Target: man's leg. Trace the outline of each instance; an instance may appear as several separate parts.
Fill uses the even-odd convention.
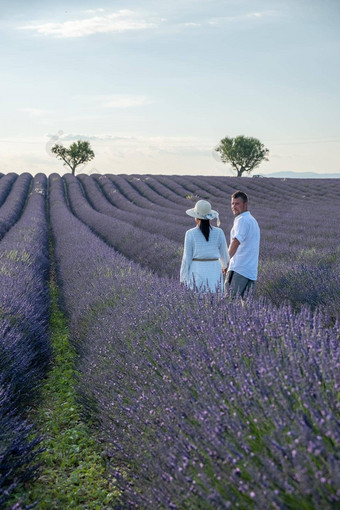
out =
[[[229,272],[233,274],[230,275],[228,271],[226,279],[226,283],[229,284],[232,296],[234,297],[238,295],[242,297],[246,291],[248,292],[253,287],[255,282],[243,276],[236,272]]]

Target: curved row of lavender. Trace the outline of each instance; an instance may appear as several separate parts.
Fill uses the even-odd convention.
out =
[[[106,196],[104,189],[107,190],[110,186],[112,191],[117,192],[110,180],[106,176],[102,176],[98,182],[89,176],[81,175],[77,178],[80,180],[85,195],[94,209],[102,213],[128,223],[154,234],[160,234],[171,240],[178,241],[182,236],[185,223],[182,218],[182,225],[179,221],[174,222],[172,217],[170,221],[164,214],[157,211],[155,215],[151,214],[154,210],[147,212],[139,207],[119,193],[113,193],[113,203]]]
[[[117,189],[121,189],[128,197],[131,202],[136,201],[137,204],[149,210],[150,206],[158,212],[163,212],[165,217],[171,216],[177,212],[175,205],[173,200],[164,199],[159,193],[155,193],[148,185],[149,176],[122,176],[108,175],[109,179]]]
[[[12,215],[12,220],[7,222],[9,226],[13,220],[15,210],[23,214],[4,236],[0,242],[0,310],[1,314],[0,329],[0,434],[0,507],[4,508],[6,502],[17,485],[32,476],[36,468],[35,463],[39,441],[34,427],[26,418],[27,410],[37,396],[38,387],[46,372],[51,355],[48,336],[49,294],[47,279],[49,271],[49,258],[48,229],[46,211],[47,179],[45,175],[39,173],[34,179],[26,173],[16,179],[10,179],[13,185],[7,199],[0,209],[0,217],[4,219]],[[9,183],[5,175],[0,181],[0,188]]]
[[[0,180],[0,208],[3,205],[8,195],[15,180],[17,179],[18,175],[14,173],[8,173],[10,174],[2,175],[1,173]]]
[[[63,180],[67,188],[68,199],[72,209],[76,216],[80,219],[109,244],[122,254],[135,261],[154,270],[161,275],[165,275],[170,276],[179,272],[181,257],[181,247],[164,236],[160,234],[152,234],[124,221],[112,217],[97,211],[91,206],[81,189],[80,184],[77,178],[71,175],[65,175]],[[144,221],[149,221],[146,217]]]
[[[64,306],[69,316],[73,338],[79,355],[80,397],[89,415],[97,420],[100,436],[105,445],[109,466],[124,490],[123,508],[143,508],[215,509],[224,508],[334,508],[340,503],[339,482],[339,401],[340,333],[339,322],[327,327],[325,314],[306,309],[294,314],[288,304],[278,308],[261,300],[231,301],[215,296],[198,296],[182,289],[175,279],[160,278],[117,253],[71,213],[65,200],[63,179],[55,175],[50,177],[50,208],[56,259]],[[77,210],[74,196],[72,207]]]
[[[151,220],[157,220],[161,226],[165,229],[165,235],[170,238],[181,243],[183,242],[183,231],[193,224],[185,214],[185,210],[194,206],[193,199],[189,199],[181,195],[172,194],[172,199],[169,207],[169,200],[164,205],[162,196],[156,193],[151,190],[152,197],[148,195],[149,186],[143,186],[143,195],[139,188],[143,178],[132,176],[94,175],[90,177],[95,180],[99,185],[104,195],[109,201],[113,205],[126,213],[135,213],[134,222],[137,215],[140,222],[143,221],[142,228],[147,229],[150,220],[157,230],[159,227]],[[148,181],[148,176],[144,178]]]
[[[28,192],[32,177],[30,174],[25,172],[19,176],[12,182],[12,178],[13,174],[9,174],[9,179],[3,177],[0,182],[1,182],[5,179],[4,184],[3,182],[5,193],[4,191],[5,200],[0,209],[0,240],[5,234],[18,219],[22,211]],[[11,186],[8,194],[8,184]]]

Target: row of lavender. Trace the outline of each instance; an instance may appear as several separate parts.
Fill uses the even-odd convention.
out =
[[[75,179],[63,179],[55,175],[50,177],[50,208],[56,258],[64,308],[69,316],[73,339],[79,355],[79,390],[81,399],[90,416],[98,421],[101,439],[105,442],[109,466],[124,488],[122,507],[199,509],[240,508],[334,508],[340,504],[339,416],[340,330],[338,322],[331,327],[325,327],[325,317],[320,311],[313,313],[306,308],[295,315],[288,304],[277,308],[261,300],[231,302],[212,296],[197,296],[182,289],[176,279],[161,278],[115,251],[96,234],[102,227],[101,216],[95,214],[91,223],[89,211]],[[110,227],[120,235],[125,225],[116,221]],[[70,212],[64,191],[66,181],[69,203],[82,221]],[[135,233],[130,224],[129,236]],[[92,232],[83,222],[91,225]]]
[[[329,199],[335,205],[340,199],[340,180],[296,180],[258,179],[185,177],[147,176],[90,176],[82,175],[76,178],[69,175],[64,177],[70,203],[74,213],[108,243],[126,256],[162,275],[178,278],[179,267],[185,230],[194,224],[184,211],[200,198],[208,199],[221,213],[222,225],[228,238],[233,219],[229,205],[231,193],[240,187],[249,194],[251,210],[259,221],[261,228],[261,246],[259,279],[257,287],[258,294],[269,299],[276,304],[289,300],[298,308],[307,303],[314,308],[321,306],[329,311],[330,316],[334,317],[340,309],[340,248],[338,242],[338,222],[335,214],[329,214]]]
[[[30,478],[36,469],[35,462],[39,440],[35,428],[26,418],[28,409],[34,400],[40,383],[46,372],[51,355],[48,338],[48,305],[49,301],[47,280],[49,271],[48,232],[46,208],[47,180],[46,175],[40,174],[34,178],[26,173],[19,176],[10,173],[0,179],[0,230],[1,234],[0,251],[0,401],[0,508],[4,507],[12,492],[18,484]]]

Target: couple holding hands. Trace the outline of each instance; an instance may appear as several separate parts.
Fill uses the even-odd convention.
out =
[[[228,249],[223,229],[211,225],[211,220],[216,219],[219,227],[219,213],[211,209],[211,204],[204,200],[199,200],[193,208],[185,212],[195,219],[197,226],[185,232],[184,249],[180,273],[180,282],[189,288],[203,292],[217,292],[221,293],[229,288],[232,296],[240,295],[242,297],[252,289],[257,278],[260,237],[260,231],[257,221],[248,210],[248,198],[245,192],[237,191],[231,196],[231,208],[235,218],[230,234],[230,243]]]

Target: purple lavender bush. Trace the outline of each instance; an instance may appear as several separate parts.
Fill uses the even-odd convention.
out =
[[[183,234],[183,224],[178,224],[176,215],[176,220],[166,212],[162,213],[158,213],[156,217],[138,207],[137,208],[130,202],[125,199],[125,207],[121,207],[123,199],[120,203],[119,207],[113,205],[106,197],[96,180],[91,176],[79,175],[78,179],[81,183],[85,196],[94,209],[102,213],[130,224],[135,227],[141,228],[152,234],[160,234],[170,240],[178,241],[182,242]]]
[[[175,284],[167,285],[162,281],[146,283],[136,272],[130,284],[118,285],[116,293],[121,298],[111,302],[111,306],[100,306],[87,327],[86,342],[82,364],[82,388],[87,388],[84,402],[97,413],[101,427],[101,432],[108,442],[112,466],[123,466],[131,474],[126,487],[126,503],[132,508],[244,508],[297,507],[331,508],[339,503],[339,403],[337,396],[339,389],[339,326],[325,330],[322,314],[313,315],[307,309],[296,316],[288,305],[278,309],[261,302],[220,302],[211,297],[201,298],[184,293]]]
[[[51,356],[48,333],[49,303],[49,296],[47,279],[49,274],[48,231],[46,212],[46,190],[47,180],[45,175],[39,174],[30,180],[30,191],[26,186],[26,174],[23,188],[30,192],[24,197],[20,189],[20,205],[25,197],[26,204],[21,217],[10,229],[0,243],[0,385],[1,389],[0,400],[0,507],[2,508],[16,486],[30,478],[34,473],[36,468],[34,461],[38,451],[36,447],[39,443],[35,428],[26,418],[27,408],[37,396],[40,383],[45,375]],[[21,181],[20,176],[13,185]],[[19,192],[12,190],[9,195]]]
[[[133,197],[138,196],[138,201],[149,209],[151,205],[154,209],[159,207],[163,210],[167,210],[169,215],[174,213],[174,200],[166,198],[149,186],[148,182],[151,176],[147,175],[122,175],[120,176],[108,175],[109,179],[119,188],[125,191],[129,186],[133,192]]]
[[[297,309],[307,304],[314,309],[320,307],[324,310],[328,310],[331,319],[339,315],[340,307],[340,296],[338,291],[340,283],[340,246],[337,242],[339,226],[335,216],[327,219],[327,229],[324,228],[324,218],[328,216],[327,207],[324,203],[320,202],[316,204],[312,201],[300,209],[300,204],[292,205],[289,209],[281,211],[279,218],[271,219],[262,219],[262,230],[261,257],[259,270],[258,293],[278,305],[287,300]]]
[[[140,193],[132,184],[136,179],[142,180],[145,176],[130,176],[118,175],[120,176],[104,175],[98,176],[94,175],[93,177],[99,184],[107,198],[115,205],[121,208],[130,210],[133,207],[136,212],[142,215],[147,214],[148,217],[160,218],[161,217],[163,221],[174,222],[185,225],[187,224],[187,218],[182,214],[186,207],[181,208],[173,204],[178,200],[173,198],[170,207],[168,202],[165,202],[161,196],[157,196],[157,202],[152,201],[148,198]]]
[[[123,508],[205,509],[234,508],[335,508],[340,505],[339,454],[340,435],[339,422],[339,350],[340,326],[337,320],[330,321],[326,312],[303,306],[296,313],[288,302],[276,306],[261,298],[234,301],[214,295],[200,296],[182,289],[175,279],[161,278],[118,254],[75,217],[67,207],[61,177],[50,176],[50,207],[56,259],[64,304],[69,316],[73,340],[78,351],[79,395],[89,416],[97,421],[109,465],[124,489]]]
[[[32,178],[31,174],[23,173],[16,179],[5,201],[0,208],[0,240],[5,234],[18,219],[23,209]]]
[[[6,199],[10,191],[15,180],[17,179],[18,175],[14,173],[9,173],[1,177],[0,182],[0,206],[2,206]]]
[[[144,266],[148,267],[159,274],[170,276],[179,272],[182,246],[177,243],[171,241],[162,235],[157,234],[153,234],[122,221],[99,212],[92,208],[83,193],[76,177],[69,175],[64,175],[63,180],[67,186],[68,199],[73,212],[80,219],[111,246],[124,255]]]

